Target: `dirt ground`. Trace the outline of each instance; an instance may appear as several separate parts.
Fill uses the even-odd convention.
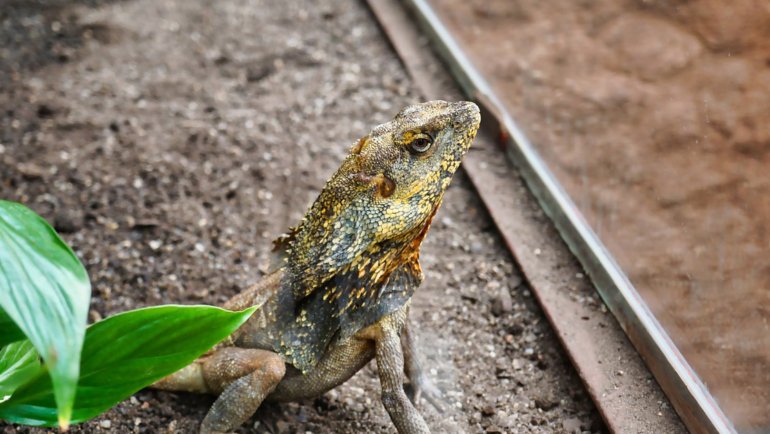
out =
[[[25,203],[52,222],[86,265],[93,282],[91,321],[132,308],[165,303],[219,303],[256,281],[264,271],[272,239],[298,220],[352,143],[372,126],[389,119],[402,106],[417,99],[406,74],[364,6],[358,2],[154,0],[107,1],[5,1],[0,18],[0,197]],[[443,415],[423,404],[422,411],[434,432],[603,432],[605,428],[463,173],[452,184],[422,251],[426,280],[414,299],[412,317],[430,376],[444,392],[448,410]],[[372,363],[349,382],[313,401],[263,406],[241,432],[394,432],[379,399],[376,368]],[[212,397],[144,390],[94,421],[74,427],[72,432],[194,432],[212,401]],[[44,432],[1,423],[2,432]]]
[[[770,272],[766,253],[770,240],[770,201],[766,200],[770,181],[770,73],[770,5],[760,0],[731,2],[647,0],[605,1],[482,1],[434,0],[445,20],[459,35],[478,67],[488,76],[556,174],[684,354],[739,429],[748,432],[770,430],[767,408],[770,401]]]

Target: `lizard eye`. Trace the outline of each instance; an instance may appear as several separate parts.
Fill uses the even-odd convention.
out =
[[[430,135],[422,134],[413,140],[409,143],[409,149],[416,154],[422,154],[428,151],[431,147],[433,143],[433,139]]]

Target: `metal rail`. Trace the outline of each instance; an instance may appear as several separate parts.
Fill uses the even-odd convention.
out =
[[[561,235],[591,277],[603,299],[645,361],[689,429],[694,432],[735,433],[735,429],[689,364],[684,358],[614,259],[585,220],[576,206],[548,168],[532,144],[507,111],[486,80],[478,71],[443,24],[426,0],[402,0],[413,10],[418,21],[431,39],[465,93],[482,105],[486,112],[493,115],[499,124],[505,140],[507,154],[521,170],[525,180],[547,214],[554,222]]]

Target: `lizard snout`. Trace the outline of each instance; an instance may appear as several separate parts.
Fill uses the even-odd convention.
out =
[[[454,110],[455,124],[468,129],[473,130],[477,129],[480,123],[480,109],[475,103],[468,101],[461,101],[456,103],[456,109]]]

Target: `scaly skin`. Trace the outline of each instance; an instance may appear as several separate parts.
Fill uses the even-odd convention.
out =
[[[437,404],[439,392],[427,381],[419,365],[407,323],[411,295],[422,280],[418,251],[448,186],[476,134],[480,120],[478,108],[473,103],[434,101],[406,107],[390,122],[376,127],[356,144],[298,226],[275,242],[276,261],[271,272],[259,283],[231,299],[224,307],[231,309],[261,306],[251,319],[224,342],[186,368],[154,384],[155,388],[216,394],[220,395],[201,424],[201,433],[231,432],[251,417],[264,400],[287,401],[315,397],[346,381],[374,357],[377,362],[384,405],[399,433],[426,433],[430,430],[403,390],[404,374],[408,375],[417,399],[422,395]]]

